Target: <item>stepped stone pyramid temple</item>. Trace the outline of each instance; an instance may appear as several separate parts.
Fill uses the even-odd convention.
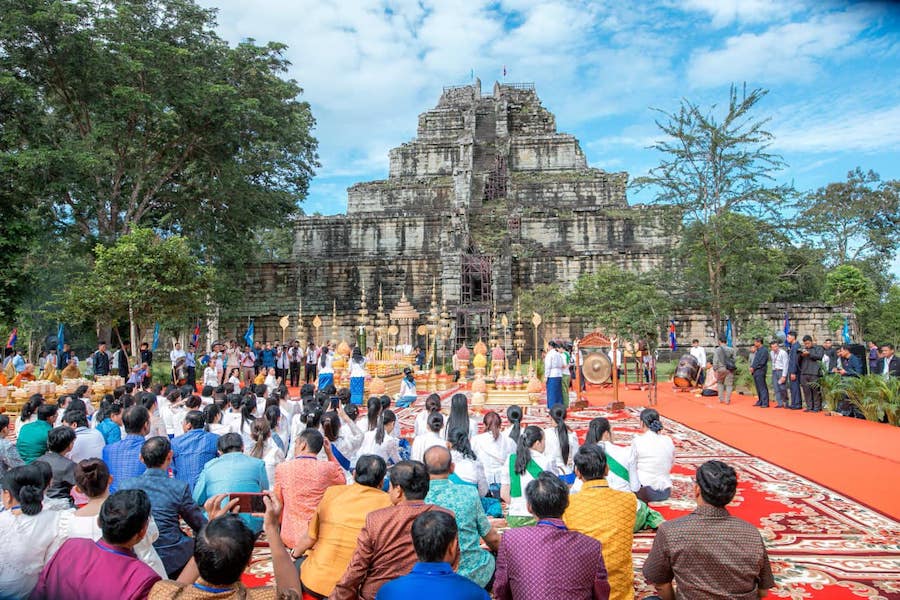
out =
[[[557,131],[554,115],[542,106],[533,84],[494,84],[492,94],[482,95],[480,80],[471,85],[444,88],[436,107],[419,115],[416,139],[390,150],[389,178],[356,184],[349,188],[347,215],[300,218],[296,225],[292,261],[257,264],[249,269],[244,305],[221,316],[221,335],[240,337],[250,317],[254,319],[257,339],[281,340],[280,317],[291,316],[287,339],[294,338],[299,305],[302,299],[303,326],[312,340],[312,318],[321,315],[320,341],[331,336],[333,309],[340,337],[350,339],[358,322],[361,298],[365,298],[369,315],[373,317],[381,294],[385,314],[393,310],[404,296],[422,316],[417,323],[426,323],[434,284],[439,304],[445,303],[455,343],[487,339],[493,305],[512,322],[519,293],[543,282],[569,284],[600,265],[609,263],[636,270],[669,267],[681,216],[670,207],[628,205],[626,194],[627,173],[609,173],[589,166],[576,137]]]

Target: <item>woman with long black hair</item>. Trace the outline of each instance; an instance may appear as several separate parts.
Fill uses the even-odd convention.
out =
[[[333,385],[334,380],[333,361],[333,352],[329,344],[324,344],[321,349],[318,364],[318,380],[317,385],[319,390],[325,390],[329,385]]]
[[[521,423],[523,416],[522,408],[517,405],[511,405],[507,410],[507,419],[509,422],[509,427],[502,432],[513,441],[514,444],[518,442],[521,430]]]
[[[444,431],[444,438],[451,429],[460,429],[467,431],[470,439],[474,438],[478,432],[478,420],[469,414],[467,397],[464,394],[459,393],[452,395],[451,402],[450,413],[447,419]]]
[[[373,454],[380,456],[391,465],[400,462],[399,441],[393,434],[396,424],[396,417],[393,411],[388,409],[381,412],[377,419],[376,428],[365,433],[358,455]]]
[[[545,455],[556,463],[558,470],[557,474],[561,476],[566,483],[570,485],[575,482],[573,458],[579,447],[578,439],[576,433],[569,429],[565,421],[567,412],[565,406],[560,403],[551,408],[550,415],[556,426],[544,429],[546,445]]]
[[[632,441],[632,448],[634,453],[638,475],[641,486],[637,494],[640,499],[646,502],[660,502],[668,499],[671,494],[671,470],[674,463],[674,445],[670,437],[661,434],[663,427],[659,414],[655,409],[647,408],[642,411],[640,416],[641,424],[641,433],[635,436]]]
[[[432,393],[426,398],[424,411],[419,411],[414,422],[414,436],[419,436],[428,430],[427,422],[430,415],[435,412],[440,412],[442,407],[440,396],[436,393]]]
[[[454,475],[464,482],[477,486],[479,496],[485,497],[489,490],[484,467],[471,447],[467,430],[456,428],[448,431],[448,441],[450,445],[452,459],[454,466]]]
[[[508,457],[516,451],[516,443],[508,436],[503,434],[501,430],[501,418],[498,413],[491,411],[484,415],[483,422],[485,431],[472,439],[472,448],[483,466],[488,484],[499,486],[501,479],[501,474],[503,470],[508,468]]]
[[[527,426],[522,432],[518,439],[516,453],[510,456],[508,466],[504,472],[501,481],[501,497],[508,505],[508,511],[507,522],[510,527],[519,527],[534,524],[535,520],[528,510],[524,492],[528,483],[535,479],[544,471],[555,472],[555,465],[543,453],[545,446],[544,432],[536,426]]]
[[[621,446],[613,443],[611,427],[609,420],[603,417],[597,417],[590,421],[584,445],[596,444],[601,446],[605,451],[609,468],[607,479],[610,488],[633,493],[640,489],[640,485],[633,448],[629,446]],[[572,491],[577,491],[574,485]]]

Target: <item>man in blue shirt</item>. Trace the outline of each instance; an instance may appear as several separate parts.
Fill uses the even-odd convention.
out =
[[[489,600],[490,597],[486,591],[468,579],[455,573],[452,566],[459,558],[456,521],[450,513],[436,510],[424,512],[414,520],[411,531],[414,545],[418,561],[410,573],[385,584],[380,588],[376,596],[376,600],[404,600],[417,597],[426,597],[430,600]]]
[[[261,365],[264,369],[275,368],[276,364],[275,357],[276,359],[276,351],[272,347],[271,343],[267,342],[264,350],[260,353],[261,361]]]
[[[206,464],[194,487],[193,496],[195,502],[202,505],[210,498],[219,494],[240,493],[258,493],[268,489],[269,485],[264,461],[243,454],[243,441],[239,433],[229,433],[218,437],[217,448],[220,456]],[[259,532],[262,528],[262,519],[242,512],[241,517],[254,532]]]
[[[146,408],[140,405],[134,405],[125,411],[122,419],[126,434],[125,438],[117,442],[105,446],[103,450],[103,460],[107,465],[113,480],[110,486],[110,493],[114,493],[120,482],[142,475],[146,468],[140,460],[141,448],[150,429],[150,415]]]
[[[217,457],[217,449],[218,435],[205,431],[205,422],[204,413],[198,410],[192,410],[187,413],[184,422],[184,435],[175,437],[171,443],[174,456],[172,464],[173,477],[188,484],[192,491],[199,476],[206,464]]]
[[[178,524],[181,517],[194,531],[195,536],[206,523],[201,507],[193,501],[187,483],[168,478],[168,471],[173,455],[170,443],[167,438],[159,436],[146,440],[141,447],[140,458],[147,470],[139,477],[128,480],[121,484],[120,489],[139,489],[144,491],[150,499],[152,515],[159,530],[159,537],[153,544],[163,564],[170,579],[176,579],[193,554],[194,546],[194,538],[186,536]]]

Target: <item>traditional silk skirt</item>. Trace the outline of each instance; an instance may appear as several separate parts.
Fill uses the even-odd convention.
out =
[[[563,402],[562,393],[562,377],[553,377],[551,378],[547,378],[546,383],[547,405],[548,409],[553,407],[555,405]]]
[[[318,391],[324,391],[329,385],[333,385],[334,378],[333,373],[320,373],[318,376]]]
[[[365,377],[354,377],[350,379],[350,383],[351,403],[358,405],[362,405],[364,401],[365,381]]]

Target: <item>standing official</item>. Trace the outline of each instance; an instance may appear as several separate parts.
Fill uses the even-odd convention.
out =
[[[822,408],[822,397],[818,382],[821,374],[822,360],[825,351],[821,346],[815,345],[811,336],[807,335],[803,337],[803,347],[800,351],[800,381],[803,395],[806,401],[806,407],[805,412],[820,412]]]
[[[753,344],[755,350],[753,360],[750,366],[750,372],[753,377],[758,399],[754,406],[765,407],[769,407],[769,394],[766,382],[767,367],[769,358],[768,352],[764,348],[762,338],[756,337]]]

